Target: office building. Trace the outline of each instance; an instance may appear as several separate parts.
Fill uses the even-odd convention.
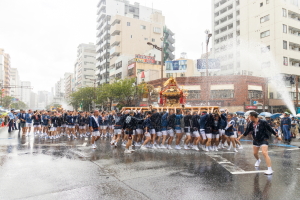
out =
[[[77,57],[76,62],[74,66],[75,89],[76,91],[80,88],[89,87],[93,87],[94,85],[95,80],[96,64],[96,46],[92,43],[88,43],[90,44],[80,44],[77,49]]]

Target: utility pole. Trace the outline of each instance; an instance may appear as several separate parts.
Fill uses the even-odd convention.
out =
[[[161,51],[161,83],[162,89],[164,85],[163,80],[163,75],[164,59],[164,54],[163,49],[164,51],[163,47],[164,49],[164,37],[160,38],[162,39],[162,43],[161,47],[156,46],[158,45],[153,44],[150,42],[147,43],[147,44],[152,46],[156,49],[160,51]]]
[[[299,96],[298,87],[299,81],[298,77],[299,79],[298,75],[295,75],[295,79],[296,91],[296,105],[295,103],[296,107],[296,114],[297,114],[299,103],[298,105]]]
[[[212,37],[212,35],[208,29],[205,31],[206,37],[206,75],[207,79],[206,77],[207,87],[207,105],[206,105],[207,107],[209,102],[210,96],[209,91],[210,91],[209,87],[208,78],[209,74],[208,69],[208,48],[210,37]]]

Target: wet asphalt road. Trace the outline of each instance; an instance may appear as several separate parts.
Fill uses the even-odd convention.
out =
[[[8,135],[7,129],[3,127],[0,131],[0,199],[52,199],[131,199],[168,199],[172,200],[195,199],[231,199],[274,199],[287,200],[300,199],[300,152],[298,139],[289,146],[276,143],[270,146],[270,153],[275,173],[271,176],[266,176],[262,172],[267,169],[264,159],[259,169],[254,168],[255,159],[252,155],[252,146],[250,141],[243,141],[244,149],[236,153],[226,151],[212,152],[207,153],[181,150],[149,150],[143,151],[137,150],[134,154],[124,155],[122,147],[112,148],[107,138],[98,141],[98,150],[90,149],[90,139],[84,139],[70,140],[63,138],[56,142],[45,141],[32,137],[19,137],[17,130]]]

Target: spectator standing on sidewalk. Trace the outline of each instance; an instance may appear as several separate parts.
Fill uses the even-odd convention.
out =
[[[9,120],[8,123],[9,128],[8,130],[9,134],[11,132],[14,125],[15,116],[14,113],[14,109],[12,109],[11,112],[8,113]]]

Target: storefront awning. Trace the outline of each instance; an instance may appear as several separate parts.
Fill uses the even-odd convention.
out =
[[[248,90],[262,91],[262,86],[250,85],[248,85]]]
[[[183,89],[190,90],[201,90],[201,86],[199,85],[195,85],[193,86],[183,86]],[[180,88],[181,88],[181,87],[180,86]]]
[[[234,90],[234,84],[227,84],[225,85],[211,85],[211,90]]]

